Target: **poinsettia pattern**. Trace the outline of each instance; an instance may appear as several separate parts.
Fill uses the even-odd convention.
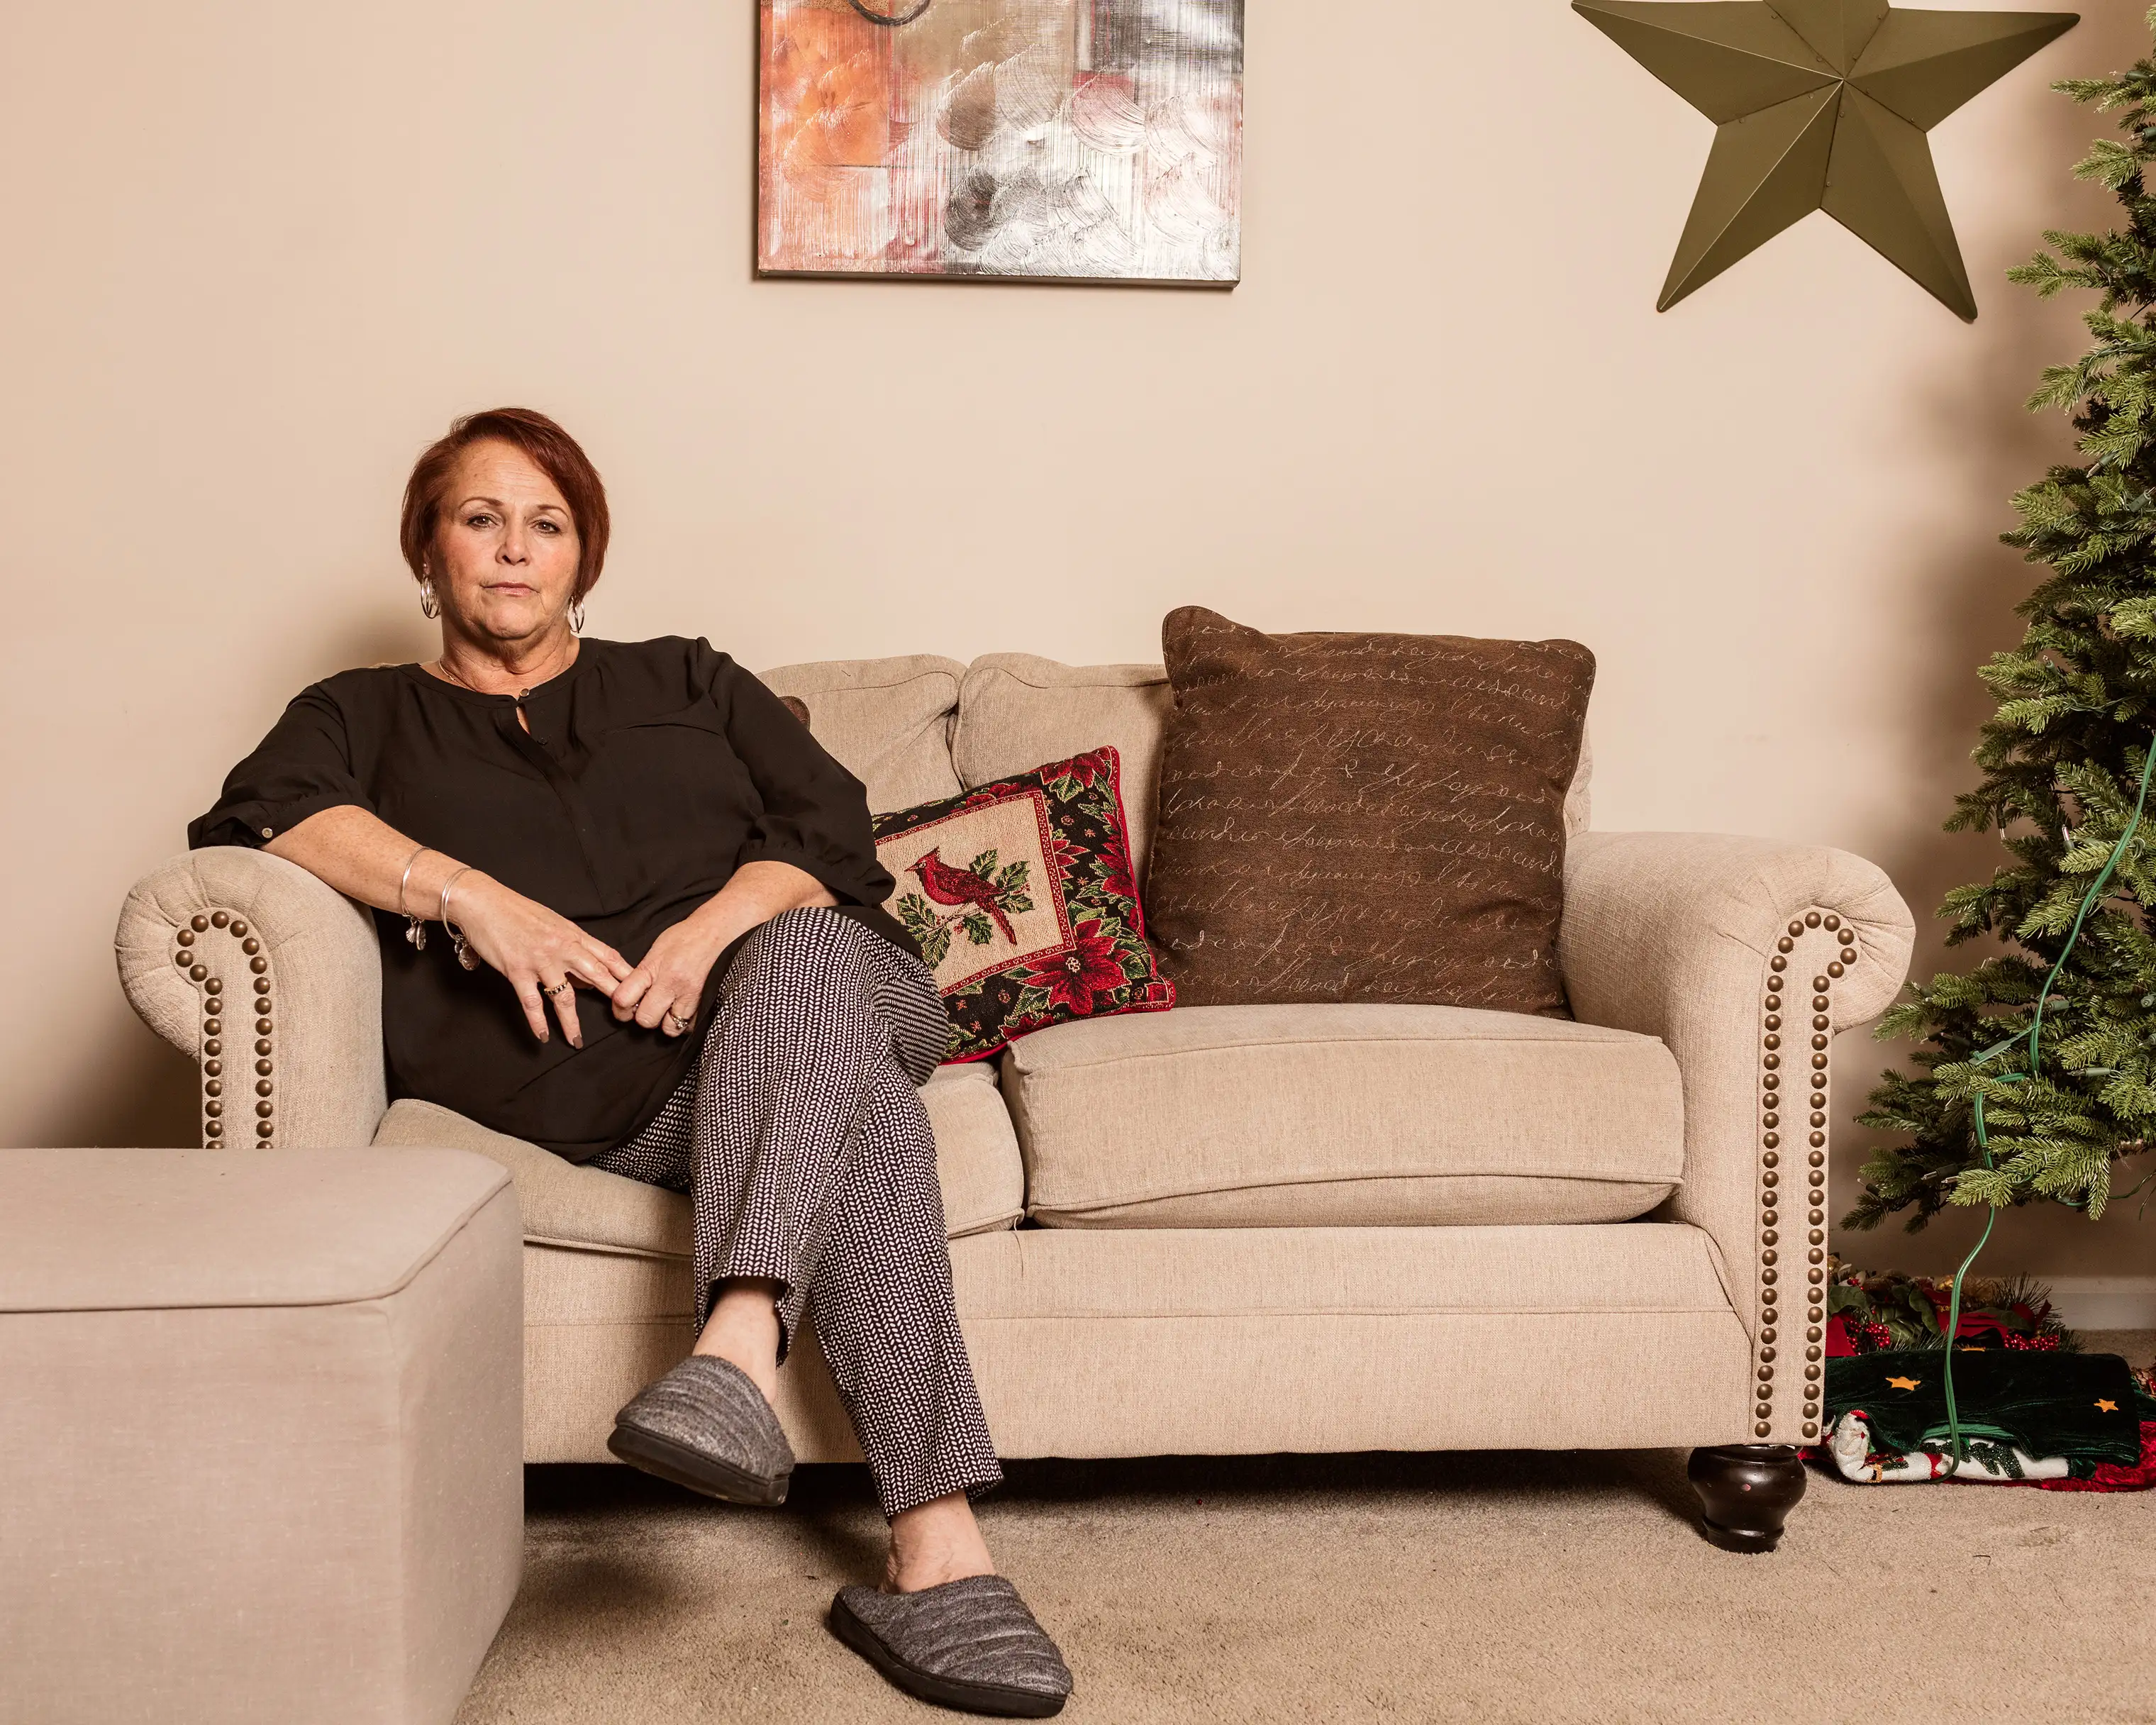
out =
[[[1173,986],[1160,975],[1146,937],[1129,853],[1116,750],[1106,747],[938,802],[875,817],[878,851],[901,884],[889,908],[919,944],[932,969],[942,965],[956,942],[979,952],[979,967],[953,965],[964,977],[943,990],[953,1024],[948,1060],[975,1060],[995,1053],[1019,1035],[1074,1018],[1167,1009],[1174,1004]],[[948,827],[953,817],[1012,804],[1026,804],[1022,820],[1029,833],[1037,824],[1044,878],[1035,880],[1029,861],[988,847],[963,860],[944,855],[929,828]],[[1055,912],[1055,945],[1022,947],[1012,919],[1036,910]],[[998,966],[994,951],[1009,944],[1011,962]]]
[[[1023,987],[1016,1005],[1021,1015],[1060,1008],[1078,1016],[1091,1016],[1096,997],[1114,995],[1128,983],[1128,974],[1113,931],[1104,932],[1104,919],[1096,918],[1078,923],[1070,951],[1063,955],[1035,962],[1019,974]]]

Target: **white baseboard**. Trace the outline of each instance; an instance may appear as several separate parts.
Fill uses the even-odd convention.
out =
[[[2156,1329],[2156,1276],[2039,1277],[2050,1286],[2056,1311],[2068,1327],[2075,1330]]]

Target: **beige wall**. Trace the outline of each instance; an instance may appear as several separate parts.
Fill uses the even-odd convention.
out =
[[[107,947],[117,903],[299,685],[331,670],[428,648],[393,542],[397,492],[413,453],[459,409],[525,401],[562,416],[609,476],[619,526],[596,633],[703,632],[752,665],[824,656],[1024,649],[1075,660],[1153,657],[1162,611],[1194,600],[1261,626],[1572,635],[1598,652],[1599,825],[1733,829],[1834,841],[1881,860],[1924,915],[1948,883],[1989,868],[1989,847],[1938,834],[1984,705],[1971,667],[2012,634],[2020,566],[1995,544],[2009,493],[2062,448],[2060,428],[2017,408],[2040,366],[2076,345],[2071,307],[2041,308],[2000,279],[2044,226],[2100,217],[2105,200],[2066,177],[2092,125],[2044,85],[2130,59],[2146,38],[2118,0],[1938,131],[1938,156],[1984,314],[1968,328],[1820,215],[1665,316],[1652,305],[1704,157],[1710,128],[1558,1],[1250,0],[1245,285],[1235,293],[755,281],[752,276],[753,9],[747,0],[390,0],[357,9],[213,0],[182,6],[75,2],[0,13],[0,480],[5,499],[8,953],[0,1142],[176,1141],[190,1130],[187,1070],[131,1017]],[[2012,1217],[1994,1260],[2082,1274],[2154,1268],[2147,1231]]]

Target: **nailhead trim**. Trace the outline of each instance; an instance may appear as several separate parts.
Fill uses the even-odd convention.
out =
[[[174,962],[184,977],[197,985],[200,1008],[201,1133],[204,1148],[250,1137],[259,1147],[275,1147],[275,1050],[271,963],[262,942],[240,913],[221,908],[197,914],[176,932]],[[235,1118],[228,1114],[225,1063],[226,1008],[239,1011],[238,1003],[225,1001],[223,978],[212,973],[212,935],[221,934],[238,949],[229,968],[252,983],[252,1109]],[[252,1135],[242,1131],[241,1119],[252,1118]],[[233,1028],[237,1037],[245,1035],[244,1019]]]
[[[1815,909],[1791,920],[1768,960],[1758,1059],[1761,1118],[1759,1164],[1760,1241],[1757,1287],[1759,1329],[1755,1344],[1754,1437],[1768,1440],[1774,1433],[1773,1378],[1780,1297],[1779,1252],[1781,1199],[1797,1198],[1796,1176],[1786,1191],[1781,1187],[1781,1108],[1795,1099],[1783,1096],[1783,1031],[1800,1021],[1797,1003],[1789,1001],[1791,957],[1807,932],[1822,929],[1834,937],[1838,954],[1811,978],[1809,1068],[1791,1074],[1793,1086],[1801,1076],[1810,1113],[1802,1187],[1810,1227],[1804,1291],[1807,1343],[1801,1435],[1807,1442],[1819,1440],[1822,1367],[1819,1363],[1825,1317],[1827,1087],[1831,1029],[1831,988],[1861,956],[1856,933],[1839,915]]]

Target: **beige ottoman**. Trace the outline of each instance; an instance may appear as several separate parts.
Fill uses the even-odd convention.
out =
[[[294,1151],[0,1150],[0,1719],[8,1725],[382,1724],[450,1720],[512,1599],[521,1564],[521,1239],[517,1202],[502,1168],[467,1151]]]

